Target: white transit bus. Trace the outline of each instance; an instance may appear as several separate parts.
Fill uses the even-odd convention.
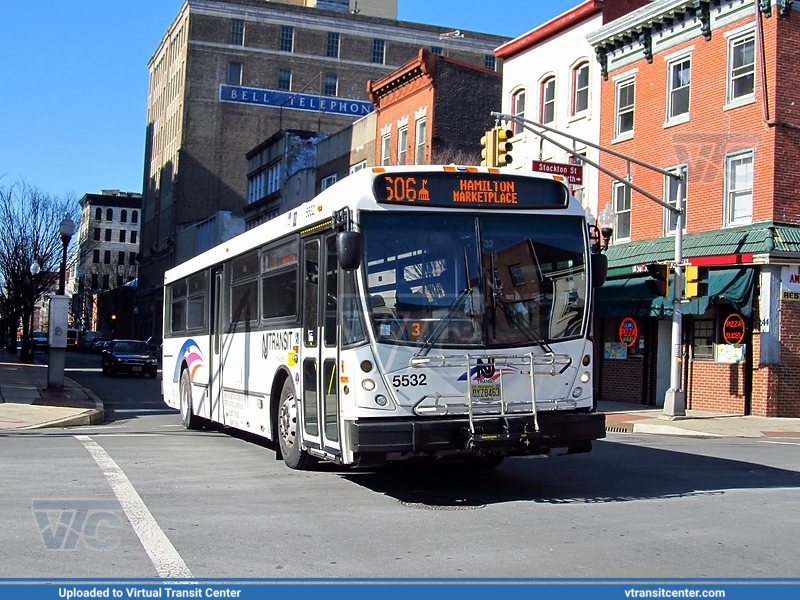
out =
[[[210,421],[268,438],[289,467],[304,470],[320,459],[343,465],[370,466],[417,457],[458,458],[479,467],[493,468],[507,456],[545,454],[557,447],[573,453],[590,451],[592,440],[605,437],[605,416],[596,412],[592,392],[593,343],[591,337],[593,287],[604,282],[608,262],[597,250],[584,210],[558,175],[506,173],[490,167],[410,166],[365,168],[324,190],[313,200],[173,268],[164,275],[163,396],[169,406],[180,409],[184,426],[195,429]]]

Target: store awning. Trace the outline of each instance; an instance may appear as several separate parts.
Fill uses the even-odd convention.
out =
[[[656,297],[646,283],[651,278],[625,278],[623,279],[609,280],[596,291],[595,318],[624,317],[672,317],[672,298]],[[704,314],[711,304],[729,303],[744,316],[750,316],[752,309],[755,275],[755,268],[742,268],[714,270],[709,272],[708,282],[708,295],[681,304],[683,314]]]

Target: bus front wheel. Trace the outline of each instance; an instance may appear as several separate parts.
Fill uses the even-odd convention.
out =
[[[193,412],[191,385],[188,370],[184,369],[181,374],[179,387],[180,399],[180,410],[183,426],[187,429],[198,429],[201,427],[200,420]]]
[[[301,438],[298,414],[298,403],[291,380],[287,379],[282,389],[278,413],[278,439],[282,456],[285,463],[289,468],[301,470],[309,468],[316,461],[301,448]]]

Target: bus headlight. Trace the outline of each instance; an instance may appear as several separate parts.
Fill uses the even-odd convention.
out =
[[[387,405],[388,401],[388,400],[385,395],[379,394],[375,396],[375,401],[377,405],[383,407]]]
[[[591,373],[587,371],[588,372],[583,372],[580,377],[580,381],[583,383],[587,383],[589,381],[591,377]]]
[[[581,395],[583,391],[582,387],[579,386],[574,388],[572,392],[572,396],[575,398],[579,398]]]
[[[366,391],[370,392],[376,389],[376,384],[374,380],[370,379],[365,379],[361,381],[362,388]]]

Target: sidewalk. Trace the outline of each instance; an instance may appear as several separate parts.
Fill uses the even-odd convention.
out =
[[[89,390],[84,388],[65,376],[63,390],[47,390],[48,366],[41,364],[21,364],[19,355],[0,349],[0,431],[14,431],[53,427],[99,424],[104,421],[104,410],[102,401]]]

